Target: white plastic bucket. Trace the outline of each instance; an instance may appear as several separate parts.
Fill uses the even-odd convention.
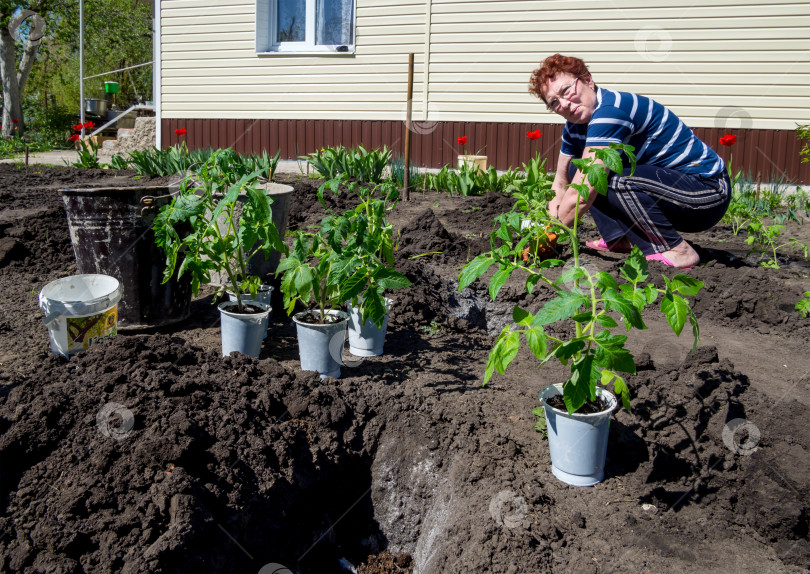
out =
[[[88,348],[97,341],[117,334],[118,306],[122,293],[119,281],[113,277],[99,274],[82,274],[59,279],[48,283],[39,294],[39,305],[45,314],[43,324],[48,327],[52,352],[68,357]]]

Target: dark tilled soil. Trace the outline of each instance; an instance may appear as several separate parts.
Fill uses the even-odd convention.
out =
[[[810,489],[809,323],[792,308],[809,285],[810,265],[794,256],[776,270],[762,268],[725,226],[689,237],[706,262],[690,273],[707,284],[694,303],[702,332],[698,352],[690,354],[691,339],[674,337],[657,313],[644,314],[649,329],[632,333],[627,346],[637,357],[638,374],[628,378],[634,410],[613,415],[605,480],[594,488],[567,487],[551,475],[547,443],[534,427],[539,390],[566,377],[565,367],[549,364],[540,371],[530,353],[523,349],[510,370],[483,389],[480,383],[488,350],[516,303],[535,310],[552,296],[542,288],[528,298],[518,277],[510,281],[493,303],[480,282],[458,294],[455,280],[460,266],[488,247],[491,218],[511,205],[499,195],[468,198],[416,194],[391,214],[399,237],[398,264],[415,285],[392,295],[396,301],[383,356],[345,362],[340,379],[320,379],[299,369],[294,327],[277,309],[260,358],[221,357],[217,313],[209,293],[192,302],[192,317],[176,326],[104,340],[69,361],[51,354],[36,297],[47,281],[77,273],[58,188],[136,183],[131,173],[33,167],[26,171],[0,165],[0,285],[6,294],[0,318],[0,572],[348,572],[355,566],[359,572],[805,572],[810,564],[808,517]],[[290,227],[317,224],[323,209],[314,197],[319,181],[287,177],[296,189]],[[616,272],[622,257],[582,250],[587,266]],[[675,271],[652,263],[650,279],[660,284]],[[328,208],[350,208],[351,198],[328,196]],[[790,225],[788,233],[807,242],[807,226]],[[585,239],[597,236],[585,219]]]

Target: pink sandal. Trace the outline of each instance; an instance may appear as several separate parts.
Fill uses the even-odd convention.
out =
[[[667,266],[676,267],[674,263],[673,263],[666,257],[659,253],[656,253],[645,256],[647,261],[657,261],[662,263]],[[691,270],[693,267],[685,267],[684,270]]]
[[[626,238],[621,238],[613,242],[612,245],[608,245],[606,241],[602,238],[598,242],[592,241],[586,241],[585,245],[593,249],[600,251],[619,253],[628,253],[631,251],[632,247]]]

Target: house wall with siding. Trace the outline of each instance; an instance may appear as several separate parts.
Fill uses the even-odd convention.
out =
[[[455,132],[484,134],[469,144],[476,148],[497,145],[490,135],[504,130],[519,135],[524,126],[542,129],[547,136],[557,132],[562,121],[527,91],[530,74],[544,57],[557,51],[585,59],[598,85],[645,94],[665,104],[701,134],[736,131],[745,139],[735,149],[735,163],[756,170],[784,171],[786,160],[792,177],[807,179],[807,164],[774,156],[767,142],[781,141],[780,148],[792,150],[797,146],[793,132],[797,123],[810,123],[810,3],[802,1],[713,0],[707,7],[690,0],[674,0],[637,9],[638,2],[502,0],[357,0],[356,52],[349,55],[297,56],[256,54],[255,0],[161,0],[160,109],[164,130],[185,120],[210,120],[209,133],[224,118],[233,124],[223,132],[239,139],[238,126],[261,120],[284,141],[301,132],[283,132],[290,122],[380,122],[393,125],[404,120],[407,83],[407,53],[415,53],[413,118],[430,127],[415,134],[415,160],[423,165],[440,165],[446,150],[437,153],[439,146],[453,146]],[[297,154],[313,151],[306,146],[320,145],[307,139],[296,143]],[[510,154],[505,165],[518,165],[527,158]],[[350,137],[335,142],[347,145],[366,143]],[[363,128],[342,128],[340,133],[362,133]],[[171,144],[173,134],[164,132],[164,144]],[[225,134],[218,145],[233,145]],[[388,144],[401,148],[399,139]],[[445,134],[437,142],[435,131]]]
[[[354,55],[300,56],[256,55],[255,50],[255,2],[240,0],[163,0],[160,4],[162,28],[162,117],[362,119],[396,119],[403,116],[407,81],[407,52],[415,53],[414,117],[434,121],[501,121],[558,123],[527,90],[529,74],[545,56],[559,51],[584,58],[599,85],[642,93],[667,105],[692,127],[737,127],[761,129],[793,129],[797,121],[810,122],[810,3],[802,1],[715,0],[707,7],[690,0],[674,0],[640,10],[637,2],[495,0],[357,0],[357,49]]]

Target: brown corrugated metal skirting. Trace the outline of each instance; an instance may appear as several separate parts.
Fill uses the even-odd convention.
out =
[[[190,149],[231,147],[241,153],[255,153],[266,150],[273,155],[279,148],[283,159],[295,159],[321,148],[339,145],[377,148],[386,145],[402,156],[405,124],[399,121],[353,120],[265,120],[223,119],[163,119],[161,125],[163,146],[168,147],[180,141],[174,130],[185,127],[187,144]],[[411,159],[415,166],[439,168],[446,164],[455,165],[459,154],[479,152],[488,156],[488,163],[500,170],[519,166],[538,153],[546,160],[547,169],[553,172],[559,150],[562,124],[499,123],[493,122],[413,122]],[[810,162],[801,163],[800,152],[802,144],[793,130],[776,130],[696,128],[694,133],[726,159],[733,151],[733,171],[742,169],[751,179],[761,181],[785,181],[802,184],[810,184]],[[719,144],[719,138],[727,133],[737,134],[737,143],[731,148]],[[538,129],[544,134],[539,140],[530,141],[525,134]],[[468,142],[463,150],[457,141],[460,136],[467,136]]]

